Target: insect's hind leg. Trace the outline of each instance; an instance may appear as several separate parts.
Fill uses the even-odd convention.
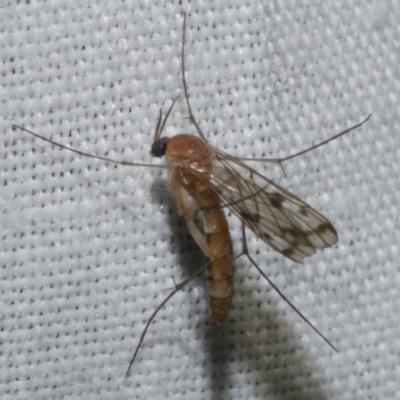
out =
[[[314,330],[331,348],[337,352],[339,352],[328,339],[308,320],[300,311],[283,293],[271,280],[261,269],[258,265],[250,255],[248,251],[246,234],[245,231],[245,226],[242,221],[242,251],[236,258],[241,257],[239,256],[245,255],[250,262],[258,271],[262,276],[288,305]]]
[[[187,284],[206,270],[210,263],[208,262],[194,274],[187,278],[179,284],[175,284],[175,289],[171,291],[171,292],[160,304],[149,318],[146,323],[145,327],[143,330],[133,356],[128,367],[125,377],[128,377],[132,366],[135,360],[139,350],[143,342],[148,329],[151,323],[159,312],[173,296],[187,285]]]
[[[190,102],[189,100],[187,84],[185,70],[185,52],[186,30],[186,13],[183,13],[183,17],[184,19],[183,24],[182,43],[181,62],[181,66],[182,70],[181,70],[184,92],[185,98],[188,109],[190,122],[194,125],[200,137],[205,141],[207,141],[198,123],[193,114]]]

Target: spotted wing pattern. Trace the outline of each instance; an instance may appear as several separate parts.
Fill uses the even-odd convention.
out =
[[[233,213],[243,221],[246,226],[273,248],[285,256],[301,264],[305,258],[314,254],[316,250],[328,247],[337,242],[337,233],[331,223],[318,212],[301,200],[272,181],[261,175],[239,160],[215,148],[211,148],[214,155],[214,163],[211,176],[205,181],[204,176],[201,180],[203,184],[218,194],[223,205],[228,207]]]

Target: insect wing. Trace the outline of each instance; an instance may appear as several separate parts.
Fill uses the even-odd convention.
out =
[[[313,255],[316,249],[320,249],[331,246],[337,242],[337,234],[335,229],[329,221],[314,209],[292,194],[270,180],[261,175],[245,164],[237,159],[213,147],[214,163],[212,173],[207,183],[202,180],[204,184],[218,194],[222,203],[244,222],[244,224],[273,248],[285,256],[299,263],[303,262],[304,258]]]

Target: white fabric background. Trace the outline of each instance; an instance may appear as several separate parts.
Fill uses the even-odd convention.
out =
[[[319,1],[167,1],[60,1],[3,2],[0,7],[1,55],[1,195],[0,358],[2,399],[266,399],[398,399],[400,390],[399,288],[400,112],[400,2],[355,0]],[[159,108],[166,110],[175,96],[182,93],[180,66],[182,11],[187,11],[187,72],[193,109],[211,143],[237,156],[283,156],[301,150],[363,120],[371,112],[373,118],[360,129],[320,149],[285,164],[286,179],[276,165],[254,165],[319,210],[335,224],[340,242],[297,265],[272,250],[251,234],[248,243],[257,262],[291,300],[340,349],[337,355],[293,312],[243,258],[236,262],[235,296],[228,322],[218,327],[209,318],[202,279],[195,280],[164,307],[149,330],[130,377],[123,378],[145,322],[173,285],[200,268],[204,261],[168,195],[165,171],[147,168],[124,168],[72,154],[10,128],[18,123],[45,136],[82,150],[119,159],[158,163],[148,156]],[[182,96],[167,125],[167,135],[195,131],[184,118],[188,114]],[[236,254],[241,252],[239,222],[230,217]]]

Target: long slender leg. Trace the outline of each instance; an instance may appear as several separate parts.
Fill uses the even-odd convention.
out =
[[[191,281],[196,277],[203,273],[209,265],[208,263],[197,271],[197,272],[180,283],[176,285],[175,289],[163,300],[150,317],[147,322],[140,337],[139,342],[136,348],[133,356],[130,362],[129,366],[125,375],[125,377],[128,377],[132,366],[135,360],[139,350],[143,342],[148,329],[151,323],[154,319],[158,313],[173,296]]]
[[[117,160],[111,159],[106,157],[95,155],[78,150],[56,142],[38,134],[23,127],[15,125],[11,125],[13,130],[18,129],[22,131],[26,132],[40,139],[58,147],[62,148],[75,153],[79,155],[96,159],[108,162],[125,166],[140,166],[156,168],[162,168],[164,169],[168,167],[164,165],[159,165],[144,163],[138,163],[129,161]]]
[[[252,161],[265,162],[276,163],[280,164],[285,161],[287,161],[294,158],[307,153],[322,146],[327,144],[332,141],[337,139],[342,136],[360,127],[367,122],[370,118],[372,114],[369,114],[367,118],[366,118],[361,122],[335,135],[330,138],[308,148],[294,154],[281,158],[240,158],[240,160],[245,161]]]
[[[183,27],[182,44],[181,61],[181,65],[182,71],[181,69],[183,85],[185,97],[189,113],[189,118],[190,122],[194,125],[200,137],[205,141],[207,141],[194,116],[192,110],[189,99],[188,92],[186,77],[185,70],[185,52],[186,30],[186,13],[183,13],[184,20]]]
[[[302,319],[335,351],[338,352],[338,351],[332,343],[314,326],[282,292],[262,270],[250,255],[248,251],[246,234],[245,231],[245,226],[242,222],[242,252],[238,257],[245,255],[250,262],[279,295]]]

